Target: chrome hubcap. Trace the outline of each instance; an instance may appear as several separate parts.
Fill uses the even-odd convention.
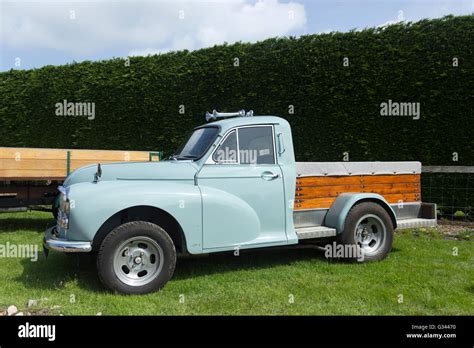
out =
[[[113,265],[116,276],[124,283],[131,286],[141,286],[150,282],[158,276],[162,269],[164,260],[163,251],[159,244],[153,239],[146,237],[135,237],[129,239],[122,243],[116,251],[114,255]]]
[[[372,214],[367,214],[360,218],[356,225],[355,234],[355,240],[358,245],[364,253],[365,255],[369,255],[376,254],[379,250],[384,245],[386,237],[386,229],[384,224],[381,219],[377,216]]]

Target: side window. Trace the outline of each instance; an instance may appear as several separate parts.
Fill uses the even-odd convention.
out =
[[[258,127],[246,127],[238,129],[238,136],[240,160],[240,164],[275,164],[273,138],[272,126],[260,126]]]
[[[213,161],[217,163],[238,163],[237,146],[237,142],[236,131],[232,131],[221,144],[217,150],[214,153],[212,157]]]

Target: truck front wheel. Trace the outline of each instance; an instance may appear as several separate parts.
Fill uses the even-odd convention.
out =
[[[393,227],[391,219],[386,210],[379,204],[371,202],[366,202],[358,204],[351,208],[346,218],[344,226],[344,230],[340,236],[340,243],[345,244],[356,245],[362,253],[364,261],[370,261],[381,260],[385,258],[391,250],[393,241]]]
[[[165,230],[153,223],[142,221],[136,221],[123,224],[116,228],[105,237],[98,253],[97,262],[98,274],[101,281],[106,287],[115,292],[127,294],[143,294],[158,291],[170,280],[173,275],[176,263],[176,252],[172,240]]]

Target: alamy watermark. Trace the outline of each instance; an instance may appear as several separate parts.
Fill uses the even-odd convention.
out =
[[[420,119],[420,102],[395,102],[390,99],[386,102],[382,102],[380,105],[380,116],[403,116],[412,117],[412,119],[416,120]]]
[[[252,150],[239,150],[239,151],[226,147],[225,149],[221,149],[217,150],[214,159],[219,163],[237,163],[240,158],[240,163],[247,164],[257,164],[258,155],[263,156],[270,155],[271,153],[270,149]]]
[[[53,324],[46,324],[42,325],[34,324],[30,324],[28,321],[24,324],[19,325],[18,330],[18,338],[45,338],[49,341],[55,341],[56,333],[56,326]]]
[[[38,245],[34,244],[35,245],[21,244],[15,244],[8,242],[5,244],[0,244],[0,258],[29,258],[32,262],[36,262],[38,259]]]
[[[55,106],[56,109],[55,114],[59,116],[87,117],[88,120],[95,120],[95,102],[68,102],[66,99],[61,102],[56,103]]]
[[[337,244],[335,241],[331,244],[327,244],[324,246],[325,252],[325,258],[350,259],[355,259],[359,262],[364,262],[364,252],[358,244]]]

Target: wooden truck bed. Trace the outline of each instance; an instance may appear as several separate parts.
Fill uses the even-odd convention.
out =
[[[329,208],[340,194],[350,192],[358,192],[377,193],[381,195],[391,204],[415,202],[421,202],[420,182],[421,164],[417,162],[305,162],[297,164],[297,175],[294,210]]]
[[[384,197],[394,211],[398,229],[420,227],[431,227],[436,226],[436,204],[422,203],[420,189],[421,162],[306,162],[297,164],[297,171],[294,213],[294,225],[299,239],[309,239],[336,236],[336,228],[325,226],[325,218],[329,209],[339,195],[343,193],[377,193]]]
[[[18,148],[0,147],[0,180],[22,181],[37,180],[64,180],[68,174],[81,166],[98,163],[105,163],[129,161],[142,161],[159,160],[160,153],[156,152],[136,151],[99,150],[80,150],[58,149],[26,148]]]

